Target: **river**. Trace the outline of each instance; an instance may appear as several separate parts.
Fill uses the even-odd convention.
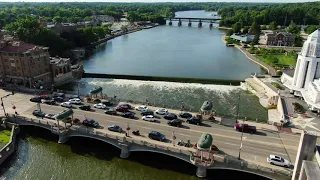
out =
[[[182,27],[177,27],[177,22],[173,22],[173,26],[166,25],[140,31],[115,38],[102,45],[98,46],[96,53],[84,62],[85,72],[91,73],[137,75],[178,77],[195,78],[225,79],[240,80],[250,77],[250,74],[255,72],[259,73],[262,71],[258,65],[252,62],[241,52],[237,48],[227,47],[221,40],[225,31],[214,28],[210,29],[208,23],[203,23],[203,28],[198,28],[196,22],[193,23],[193,27],[187,27],[188,22],[184,22]],[[178,12],[178,17],[210,17],[213,12],[196,11]]]

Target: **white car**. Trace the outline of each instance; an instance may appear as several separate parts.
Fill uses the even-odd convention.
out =
[[[106,105],[105,105],[101,103],[97,104],[94,104],[93,107],[99,109],[106,109]]]
[[[75,99],[70,99],[69,102],[73,104],[81,104],[81,100],[77,98],[73,98]]]
[[[161,108],[163,109],[158,109],[154,112],[157,114],[164,115],[168,114],[168,110],[166,109]]]
[[[72,108],[72,103],[70,102],[64,102],[60,104],[60,106],[70,108]]]
[[[153,122],[155,121],[155,117],[152,115],[146,115],[148,116],[144,116],[143,115],[142,120]]]
[[[139,111],[144,112],[148,110],[148,108],[149,107],[145,106],[141,105],[143,106],[139,106],[135,108],[138,112]]]
[[[293,165],[287,160],[279,156],[274,155],[270,155],[267,159],[267,162],[273,165],[274,165],[282,166],[287,168]]]

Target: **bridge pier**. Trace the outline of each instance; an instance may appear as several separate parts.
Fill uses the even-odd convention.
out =
[[[190,23],[189,21],[188,26],[191,27],[192,25],[191,21]]]
[[[198,24],[198,27],[202,27],[202,23],[201,18]]]
[[[172,24],[171,18],[168,24],[171,26]]]
[[[178,26],[181,26],[182,24],[181,20],[179,18]]]
[[[203,166],[197,166],[196,175],[198,177],[203,178],[207,176],[207,168]]]
[[[213,24],[211,22],[209,26],[211,28],[213,28]]]
[[[63,144],[64,143],[70,139],[71,138],[64,135],[59,135],[59,139],[58,142],[59,144]]]
[[[128,146],[128,145],[123,144],[121,147],[121,152],[120,157],[123,159],[125,159],[129,157],[130,153]]]

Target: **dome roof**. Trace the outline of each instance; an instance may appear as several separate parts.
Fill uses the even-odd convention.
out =
[[[210,149],[210,148],[212,145],[213,139],[210,133],[209,135],[208,133],[206,134],[202,134],[197,144],[197,148],[201,150],[205,150]]]
[[[201,107],[201,110],[204,111],[209,111],[213,109],[213,107],[212,102],[208,101],[205,101]]]

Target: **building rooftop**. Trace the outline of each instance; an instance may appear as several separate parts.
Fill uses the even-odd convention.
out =
[[[303,161],[306,174],[308,180],[319,180],[320,178],[320,170],[319,166],[316,162],[308,161],[305,160]]]
[[[308,41],[310,38],[310,41],[317,41],[317,43],[320,43],[320,29],[317,29],[317,30],[310,34],[307,39]]]
[[[66,58],[56,57],[50,57],[50,64],[54,64],[61,63],[63,60],[65,62],[70,61],[70,58]]]
[[[10,42],[4,47],[0,49],[0,52],[10,52],[15,53],[17,52],[26,53],[30,51],[35,50],[38,48],[45,49],[49,49],[46,47],[39,46],[32,44],[27,43],[20,41],[12,41]]]

